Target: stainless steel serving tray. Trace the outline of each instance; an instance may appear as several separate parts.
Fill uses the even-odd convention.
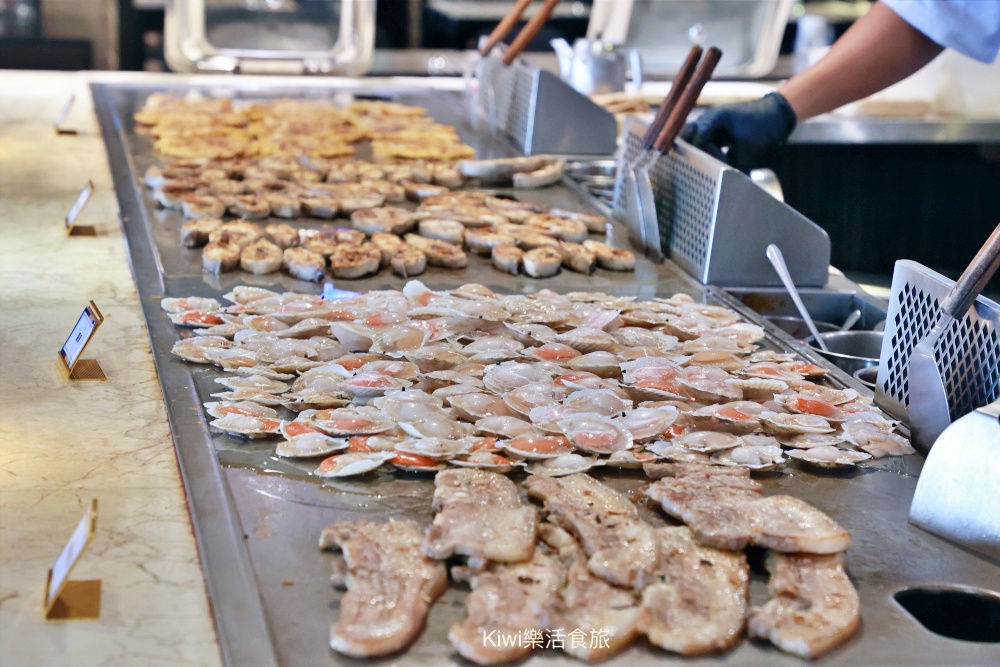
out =
[[[201,295],[218,297],[236,284],[254,284],[278,290],[318,291],[320,287],[282,275],[257,277],[239,273],[208,277],[200,272],[200,254],[178,246],[179,216],[157,210],[140,179],[154,159],[148,139],[133,132],[131,116],[151,92],[167,89],[179,95],[192,91],[255,99],[282,96],[334,99],[342,90],[334,83],[279,79],[262,86],[222,77],[178,78],[177,85],[93,84],[93,98],[107,146],[131,260],[160,377],[225,662],[237,666],[352,664],[328,649],[329,624],[336,618],[338,594],[330,589],[328,557],[317,551],[317,538],[323,526],[337,520],[408,518],[429,524],[432,480],[398,473],[322,484],[307,474],[311,468],[273,459],[270,445],[242,443],[210,432],[200,404],[219,388],[215,369],[187,364],[171,356],[168,350],[183,332],[172,325],[159,306],[161,296]],[[785,492],[807,499],[851,530],[853,542],[846,562],[861,595],[864,626],[858,637],[820,662],[827,664],[983,664],[1000,662],[1000,647],[951,640],[925,630],[893,600],[893,593],[916,585],[951,584],[986,588],[997,583],[1000,567],[907,524],[906,517],[922,458],[889,459],[849,475],[819,475],[792,467],[762,480],[770,493]],[[672,263],[656,265],[640,257],[635,274],[598,273],[590,277],[566,273],[544,281],[500,274],[481,258],[473,257],[464,271],[431,270],[420,278],[432,288],[450,288],[472,280],[505,292],[526,293],[546,288],[562,291],[585,289],[650,298],[684,291],[697,299],[736,308],[747,318],[760,323],[759,317],[720,290],[698,284]],[[409,88],[376,81],[352,85],[354,94],[387,97],[427,107],[439,121],[454,124],[483,157],[514,155],[512,146],[478,132],[465,121],[463,98],[457,93]],[[464,617],[464,591],[453,585],[431,611],[428,627],[416,644],[402,655],[372,663],[400,665],[464,664],[446,641],[447,628]],[[686,661],[641,643],[606,664],[621,665],[680,663],[696,664],[802,665],[806,663],[758,642],[744,641],[736,650],[721,656]],[[595,202],[562,186],[543,190],[510,193],[544,205],[587,209]],[[401,286],[401,280],[384,272],[374,278],[337,283],[342,288],[364,290]],[[606,472],[597,475],[618,489],[635,490],[646,481],[639,474]],[[530,658],[528,664],[579,664],[560,653],[545,651]],[[766,598],[765,576],[755,572],[750,601],[757,604]],[[769,329],[768,345],[792,350],[793,340]],[[625,229],[615,226],[612,241],[625,243]],[[662,524],[661,515],[643,508],[647,520]],[[853,380],[835,372],[834,380],[848,384]]]

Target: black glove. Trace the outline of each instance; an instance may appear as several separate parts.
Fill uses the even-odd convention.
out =
[[[745,172],[761,165],[769,149],[787,140],[797,123],[795,111],[781,94],[773,92],[758,100],[725,105],[709,109],[682,130],[681,137],[699,148]],[[721,149],[726,147],[730,148],[725,157]]]

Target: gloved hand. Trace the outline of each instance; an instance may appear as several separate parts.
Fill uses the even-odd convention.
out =
[[[682,130],[681,137],[701,149],[745,172],[760,166],[769,148],[784,142],[795,128],[797,121],[795,111],[781,94],[773,92],[758,100],[725,105],[709,109]],[[726,147],[730,148],[725,156],[721,150]]]

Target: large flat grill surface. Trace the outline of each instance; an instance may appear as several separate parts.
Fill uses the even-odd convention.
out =
[[[209,432],[200,404],[219,388],[214,369],[186,364],[168,353],[179,333],[159,307],[160,296],[220,296],[236,284],[253,284],[276,290],[319,291],[319,286],[278,275],[256,277],[241,273],[208,276],[201,273],[199,253],[178,246],[179,214],[157,210],[141,182],[143,170],[155,160],[148,140],[133,133],[131,115],[157,87],[94,85],[94,98],[108,147],[133,265],[167,404],[225,659],[233,665],[319,665],[348,663],[327,648],[330,623],[336,618],[338,594],[330,590],[328,558],[316,548],[320,530],[331,521],[409,517],[425,525],[431,521],[432,480],[388,473],[373,479],[315,482],[304,474],[305,468],[274,460],[270,445],[244,444]],[[925,631],[893,601],[892,593],[915,584],[944,583],[986,587],[996,584],[997,566],[909,525],[905,519],[922,459],[916,456],[890,460],[847,476],[817,475],[792,468],[762,479],[769,493],[784,492],[804,498],[832,516],[853,533],[847,563],[861,596],[865,627],[854,641],[820,661],[825,664],[983,664],[1000,662],[1000,649],[982,644],[960,644]],[[565,272],[547,281],[499,274],[482,258],[472,257],[465,271],[432,270],[420,278],[432,288],[450,288],[473,280],[503,292],[524,293],[546,288],[562,291],[585,289],[650,298],[682,292],[716,303],[715,292],[696,283],[671,262],[656,266],[640,257],[635,274],[599,273],[589,279]],[[427,628],[417,643],[402,655],[374,663],[399,665],[463,664],[446,639],[448,628],[463,617],[465,592],[453,584],[431,612]],[[482,134],[466,122],[463,100],[458,94],[373,89],[360,92],[424,106],[441,122],[453,124],[483,158],[515,154],[509,144]],[[745,641],[736,650],[721,657],[682,661],[687,664],[804,665],[802,661],[755,642]],[[222,93],[252,99],[282,96],[334,99],[334,89],[282,87],[252,90],[229,84]],[[682,660],[639,642],[609,665],[663,664]],[[564,187],[515,194],[544,205],[585,209],[585,203]],[[342,288],[364,290],[398,287],[403,281],[384,272],[370,279],[337,283]],[[620,490],[635,490],[646,481],[637,474],[597,473],[598,477]],[[538,652],[528,664],[580,664],[557,652]],[[750,603],[761,603],[767,593],[764,576],[755,574]],[[642,509],[652,523],[663,523],[658,513]],[[178,95],[197,87],[187,83],[173,88]],[[628,236],[618,225],[613,236],[622,243]],[[198,87],[209,94],[218,90],[203,84]]]

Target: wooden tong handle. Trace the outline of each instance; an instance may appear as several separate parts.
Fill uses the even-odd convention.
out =
[[[683,92],[663,128],[654,145],[654,149],[661,152],[669,151],[683,127],[689,114],[695,106],[703,88],[710,79],[714,70],[722,56],[722,51],[715,47],[710,47],[706,52],[695,71],[689,84]]]
[[[556,6],[560,0],[545,0],[544,4],[537,14],[527,23],[517,36],[504,55],[502,60],[504,64],[510,66],[538,33],[544,24],[550,17]]]
[[[686,59],[675,78],[670,89],[664,98],[654,118],[642,140],[641,146],[644,151],[652,148],[680,95],[688,83],[702,55],[702,49],[698,46],[692,46]]]
[[[942,309],[950,315],[956,318],[961,318],[977,298],[991,278],[1000,266],[1000,225],[998,225],[953,287],[941,303]]]
[[[534,0],[517,0],[516,4],[496,26],[489,36],[486,42],[480,50],[480,54],[485,57],[489,54],[492,49],[508,35],[520,19],[524,11]]]

